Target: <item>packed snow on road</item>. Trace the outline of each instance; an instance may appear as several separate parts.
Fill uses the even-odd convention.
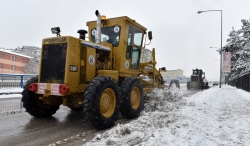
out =
[[[250,145],[250,93],[244,91],[228,85],[223,85],[222,88],[216,87],[201,91],[188,97],[177,98],[179,100],[166,100],[162,91],[155,91],[154,100],[145,104],[145,107],[140,117],[126,124],[118,124],[112,128],[104,132],[100,131],[92,140],[83,145],[91,146],[92,145],[144,145],[149,146],[156,145],[154,146],[169,145],[207,145],[211,146],[216,145]]]

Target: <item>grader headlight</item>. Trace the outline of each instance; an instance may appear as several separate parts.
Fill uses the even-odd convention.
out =
[[[52,34],[57,34],[57,36],[60,36],[60,27],[53,27],[55,28],[51,28]]]

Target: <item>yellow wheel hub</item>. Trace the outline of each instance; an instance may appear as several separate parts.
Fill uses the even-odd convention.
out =
[[[131,105],[134,110],[138,109],[140,102],[140,92],[138,87],[135,87],[132,89],[130,101]]]
[[[108,118],[112,116],[115,110],[116,104],[116,96],[114,90],[110,88],[108,88],[104,90],[101,96],[100,101],[100,110],[102,115],[106,118]]]

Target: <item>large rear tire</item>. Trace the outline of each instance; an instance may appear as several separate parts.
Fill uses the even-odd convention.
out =
[[[127,78],[123,80],[120,87],[121,91],[122,102],[121,107],[121,113],[125,118],[130,119],[135,118],[139,116],[141,111],[143,107],[143,88],[139,79],[133,77],[131,78]]]
[[[53,106],[47,104],[41,100],[39,100],[39,95],[29,90],[29,85],[38,81],[38,77],[36,76],[27,81],[26,85],[23,88],[25,89],[22,92],[22,97],[21,101],[23,102],[23,106],[29,114],[35,117],[40,118],[49,117],[56,113],[56,112],[59,108],[59,105]]]
[[[83,113],[85,117],[86,120],[90,121],[95,128],[100,129],[104,129],[112,127],[117,119],[120,111],[120,103],[121,105],[120,93],[119,88],[115,80],[110,77],[106,76],[98,76],[92,80],[85,90],[85,92],[83,96],[84,101],[83,106]]]
[[[74,112],[82,112],[83,111],[83,107],[78,107],[80,108],[69,108]]]
[[[206,82],[206,88],[204,89],[208,89],[209,87],[208,82]]]
[[[200,88],[200,89],[204,90],[202,89],[205,89],[205,84],[206,83],[202,82]]]

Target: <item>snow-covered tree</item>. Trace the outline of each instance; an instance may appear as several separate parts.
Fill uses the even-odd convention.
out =
[[[39,70],[39,60],[37,58],[33,57],[31,58],[30,59],[27,64],[25,68],[24,69],[24,73],[29,74],[38,74]]]
[[[249,72],[250,72],[250,28],[250,22],[247,20],[242,19],[241,21],[243,25],[242,25],[241,29],[240,29],[236,31],[233,29],[229,34],[230,39],[229,37],[227,40],[228,43],[223,47],[223,51],[227,51],[232,53],[231,64],[232,62],[231,71],[231,72],[227,77],[229,80],[238,77],[239,75],[243,75]]]

